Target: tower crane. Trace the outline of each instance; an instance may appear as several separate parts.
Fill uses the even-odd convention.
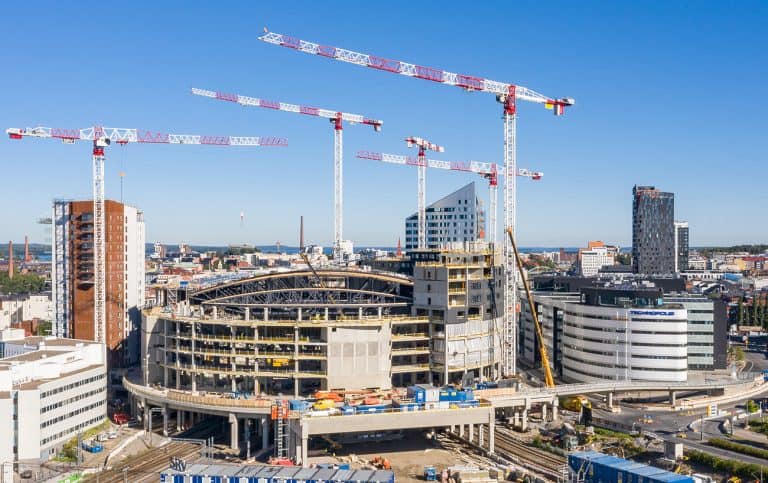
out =
[[[485,239],[496,244],[496,230],[497,196],[498,176],[504,176],[504,169],[495,163],[480,162],[476,161],[461,162],[426,159],[426,167],[448,170],[476,173],[489,182],[490,220],[489,236]],[[394,164],[419,166],[419,159],[401,155],[364,151],[358,151],[356,158],[374,160]],[[534,180],[541,180],[544,173],[520,168],[517,172],[517,176],[530,178]]]
[[[73,144],[77,141],[92,141],[94,221],[94,341],[106,343],[106,278],[105,201],[104,176],[105,148],[114,143],[121,145],[132,143],[167,144],[190,144],[220,146],[285,146],[288,142],[282,138],[214,136],[206,136],[182,134],[170,134],[127,128],[115,128],[96,126],[83,129],[65,129],[45,127],[23,128],[12,128],[5,130],[10,138],[19,140],[25,137],[59,139],[66,144]]]
[[[418,147],[417,178],[418,202],[417,220],[418,224],[418,249],[424,249],[427,247],[426,242],[426,150],[437,152],[445,152],[443,147],[418,137],[409,137],[405,139],[408,148],[415,146]]]
[[[516,172],[516,102],[520,100],[540,104],[549,109],[557,116],[564,114],[566,107],[574,105],[575,101],[571,98],[552,98],[522,86],[469,75],[459,74],[433,68],[315,43],[289,36],[268,31],[257,39],[271,44],[285,47],[295,50],[365,67],[461,88],[467,91],[480,91],[495,94],[497,101],[503,105],[504,133],[504,167],[506,172]],[[510,244],[505,242],[503,255],[505,271],[504,296],[504,324],[505,330],[503,359],[502,363],[504,375],[510,376],[516,374],[516,351],[517,275],[514,258]],[[516,176],[505,176],[504,181],[504,226],[515,228]]]
[[[249,107],[260,107],[326,118],[330,120],[334,130],[334,245],[333,249],[334,261],[339,264],[343,262],[343,253],[342,249],[343,233],[343,130],[342,122],[353,124],[359,123],[372,126],[375,132],[380,132],[384,122],[380,120],[370,119],[358,114],[353,114],[318,108],[265,100],[251,97],[193,88],[192,93],[196,95],[237,103]]]

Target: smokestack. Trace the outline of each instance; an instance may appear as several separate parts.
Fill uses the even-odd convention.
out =
[[[9,262],[8,265],[8,279],[12,279],[14,274],[14,270],[13,249],[13,242],[9,240],[8,249]]]
[[[303,215],[301,215],[300,218],[300,237],[299,244],[300,250],[302,250],[303,252],[304,246],[304,228]]]
[[[31,262],[31,256],[29,250],[29,246],[28,237],[29,236],[25,235],[25,248],[24,261],[27,262]]]
[[[402,253],[401,242],[400,238],[398,238],[397,251],[397,257],[402,257]]]

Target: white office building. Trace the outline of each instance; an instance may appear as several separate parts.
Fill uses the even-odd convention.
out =
[[[590,241],[587,248],[579,250],[579,271],[581,276],[588,277],[597,276],[600,269],[606,266],[613,266],[618,252],[618,248],[614,246],[606,246],[603,242],[597,241]]]
[[[0,424],[9,432],[5,438],[0,439],[0,461],[11,463],[46,460],[55,455],[67,441],[77,437],[78,433],[103,422],[107,415],[106,369],[104,345],[95,342],[47,337],[28,337],[14,341],[3,341],[6,346],[12,345],[19,350],[17,355],[0,359]],[[13,465],[3,465],[2,481],[14,481],[8,478]]]
[[[583,288],[580,293],[536,293],[534,298],[541,321],[544,343],[548,350],[551,365],[558,376],[567,382],[586,382],[616,380],[683,382],[688,378],[688,321],[686,309],[680,303],[669,303],[663,300],[660,288],[642,286],[628,288]],[[523,297],[521,320],[520,358],[531,366],[540,364],[538,345],[529,308]]]
[[[50,294],[26,294],[24,295],[12,295],[0,296],[0,330],[9,327],[15,323],[20,323],[26,320],[38,319],[51,321],[53,317],[53,303]]]
[[[427,229],[426,240],[427,248],[434,249],[445,247],[447,243],[458,242],[473,242],[484,237],[485,229],[484,213],[481,207],[481,203],[476,194],[475,182],[471,182],[458,190],[426,207],[426,221]],[[405,220],[405,250],[411,250],[418,247],[418,213],[414,213]]]
[[[682,305],[687,310],[688,330],[687,338],[688,358],[688,369],[693,370],[704,370],[709,371],[714,370],[714,337],[715,325],[714,304],[713,300],[701,295],[680,294],[682,295],[665,295],[664,302]]]

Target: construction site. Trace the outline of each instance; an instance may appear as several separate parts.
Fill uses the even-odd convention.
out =
[[[130,416],[146,434],[161,433],[173,462],[154,454],[123,468],[104,466],[103,481],[159,481],[187,482],[358,481],[597,481],[589,468],[602,468],[595,454],[574,456],[574,450],[600,450],[623,456],[639,445],[668,455],[659,438],[644,436],[631,426],[632,440],[593,429],[592,403],[602,397],[605,412],[614,412],[613,396],[627,393],[667,397],[664,405],[678,411],[677,392],[729,397],[733,388],[762,391],[762,380],[650,383],[623,381],[584,385],[557,385],[549,364],[550,359],[516,242],[516,178],[542,179],[543,173],[516,167],[516,125],[518,104],[531,103],[562,116],[575,100],[546,96],[523,86],[440,70],[319,44],[268,31],[258,40],[288,50],[494,96],[503,118],[503,163],[431,159],[446,148],[416,135],[404,139],[406,147],[415,148],[416,156],[360,151],[357,158],[415,167],[417,178],[416,247],[378,264],[360,264],[343,231],[343,127],[360,124],[381,133],[384,122],[368,116],[194,88],[195,95],[236,104],[316,117],[329,121],[333,132],[333,246],[330,261],[314,262],[301,234],[299,268],[266,270],[248,277],[225,277],[191,288],[187,285],[157,285],[155,303],[142,306],[139,363],[124,372],[123,387],[130,396]],[[70,144],[83,140],[93,143],[93,213],[74,253],[62,246],[54,260],[54,272],[75,261],[93,295],[93,327],[88,327],[96,341],[109,342],[107,254],[106,218],[109,206],[104,197],[104,157],[111,144],[147,143],[286,147],[283,138],[225,137],[161,134],[131,129],[95,127],[76,131],[40,127],[7,130],[11,138],[55,138]],[[476,240],[429,246],[426,207],[426,173],[433,169],[472,173],[489,182],[488,226]],[[524,377],[517,368],[520,298],[525,297],[535,328],[541,379]],[[647,481],[695,482],[691,476],[643,469]],[[66,305],[66,290],[55,290],[56,303]],[[502,202],[498,201],[498,186],[503,186]],[[387,264],[408,270],[385,270]]]

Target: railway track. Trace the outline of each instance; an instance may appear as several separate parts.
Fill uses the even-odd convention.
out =
[[[495,453],[505,459],[553,481],[562,481],[566,475],[565,470],[567,463],[566,458],[554,454],[531,446],[526,442],[519,439],[508,429],[497,424],[495,434]],[[483,438],[487,443],[489,436],[488,427],[483,427]],[[478,441],[479,435],[479,428],[475,428],[474,441]]]
[[[90,475],[84,480],[88,482],[111,483],[122,483],[126,482],[137,483],[158,482],[160,472],[169,466],[170,458],[175,457],[186,460],[199,458],[200,445],[181,442],[172,442],[162,447],[154,449],[116,464],[112,469],[103,471],[97,475]]]

